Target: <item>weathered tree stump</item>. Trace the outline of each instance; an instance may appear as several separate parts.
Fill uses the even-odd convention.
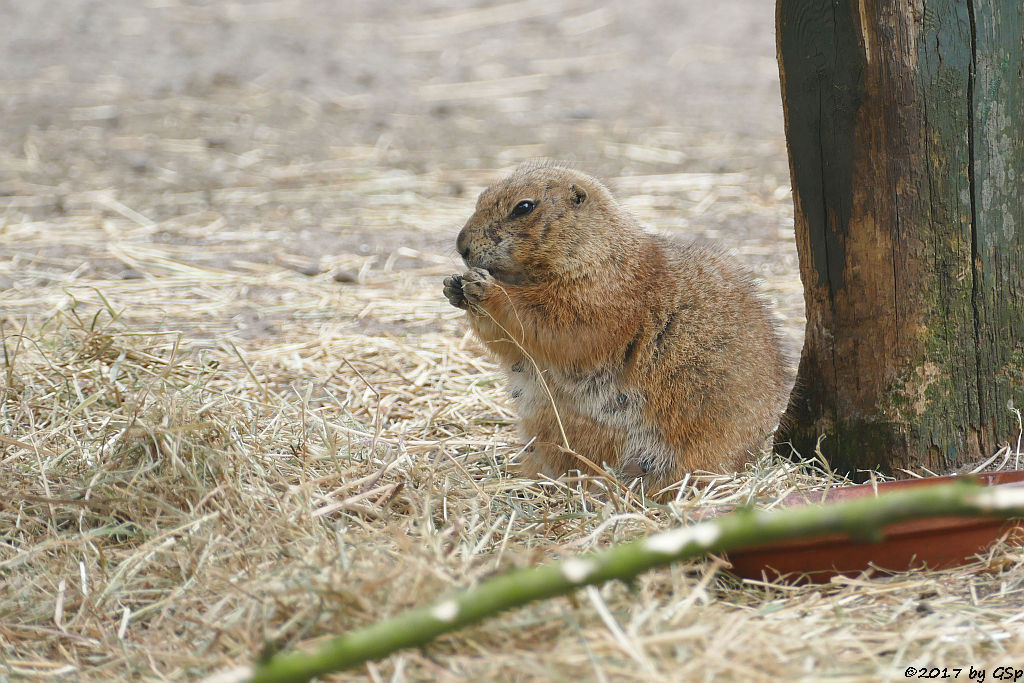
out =
[[[1024,49],[1024,14],[1020,0],[777,0],[777,42],[794,194],[796,235],[807,308],[807,332],[795,392],[778,438],[810,456],[818,443],[832,466],[849,472],[862,468],[948,470],[992,453],[1016,434],[1017,420],[1010,407],[1024,407]]]

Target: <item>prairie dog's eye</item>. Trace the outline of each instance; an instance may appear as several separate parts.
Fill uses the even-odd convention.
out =
[[[531,200],[523,200],[515,205],[510,215],[510,218],[518,218],[527,215],[533,211],[536,206],[535,202]]]

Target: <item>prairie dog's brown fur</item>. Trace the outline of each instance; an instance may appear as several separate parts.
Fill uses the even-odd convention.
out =
[[[787,397],[783,357],[776,332],[747,275],[718,250],[683,244],[646,232],[597,179],[560,165],[526,165],[480,194],[475,211],[458,236],[457,249],[470,270],[445,280],[445,293],[453,305],[465,309],[475,333],[497,357],[509,379],[509,394],[521,419],[520,430],[524,441],[535,439],[523,462],[523,474],[557,476],[571,469],[589,470],[584,461],[563,449],[562,427],[570,449],[598,465],[609,465],[627,482],[640,476],[649,496],[694,470],[733,471],[758,451],[776,424]]]

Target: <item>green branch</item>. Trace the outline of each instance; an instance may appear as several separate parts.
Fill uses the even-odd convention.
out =
[[[580,587],[615,579],[630,580],[648,569],[714,552],[730,551],[751,545],[843,531],[857,538],[877,536],[887,524],[909,519],[939,515],[1024,516],[1024,489],[984,488],[967,480],[946,485],[925,487],[826,506],[811,506],[773,511],[741,510],[710,521],[660,533],[596,553],[533,568],[515,570],[429,604],[330,640],[311,654],[280,653],[251,671],[251,681],[278,683],[309,680],[313,677],[379,659],[401,649],[424,645],[441,635],[533,601],[569,593]]]

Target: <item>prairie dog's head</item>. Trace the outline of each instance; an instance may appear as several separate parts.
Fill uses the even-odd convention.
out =
[[[620,235],[624,238],[635,228],[606,188],[597,180],[583,173],[562,166],[533,164],[519,167],[511,175],[488,188],[479,196],[474,213],[458,235],[457,248],[467,266],[483,268],[502,283],[513,284],[535,283],[597,266],[621,249]]]

